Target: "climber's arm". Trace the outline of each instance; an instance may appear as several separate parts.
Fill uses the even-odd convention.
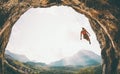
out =
[[[90,33],[87,31],[86,31],[89,36],[90,36]]]

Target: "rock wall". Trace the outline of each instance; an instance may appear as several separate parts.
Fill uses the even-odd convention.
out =
[[[4,74],[4,54],[5,48],[9,40],[9,38],[11,31],[12,27],[14,24],[19,18],[22,14],[30,8],[35,7],[49,7],[55,5],[61,6],[59,5],[69,6],[76,10],[76,12],[81,13],[87,16],[90,22],[90,24],[97,37],[98,42],[99,40],[100,46],[102,50],[101,52],[103,61],[102,66],[102,70],[103,70],[102,74],[120,74],[120,12],[120,1],[116,0],[0,0],[0,74]]]

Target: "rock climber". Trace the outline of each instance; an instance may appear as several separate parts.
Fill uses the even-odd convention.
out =
[[[89,36],[90,36],[90,35],[85,28],[82,28],[80,35],[80,39],[82,40],[82,36],[83,34],[83,38],[87,40],[87,42],[88,40],[90,45],[91,43]]]

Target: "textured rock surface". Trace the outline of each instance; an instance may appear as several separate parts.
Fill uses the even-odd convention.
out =
[[[100,44],[100,46],[102,50],[101,55],[102,53],[103,64],[102,62],[103,68],[103,74],[120,74],[120,1],[118,0],[0,0],[0,74],[4,74],[4,54],[5,48],[9,39],[10,34],[12,27],[14,24],[24,12],[30,8],[35,7],[49,7],[55,5],[62,5],[69,6],[76,10],[78,12],[83,14],[87,16],[91,24],[91,26],[96,34],[98,40]],[[55,2],[56,1],[58,2]]]

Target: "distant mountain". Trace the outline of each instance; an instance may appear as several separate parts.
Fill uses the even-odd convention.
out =
[[[25,62],[30,61],[25,55],[21,55],[13,53],[8,50],[6,50],[5,53],[6,55],[10,55],[13,59],[15,59],[21,62]]]
[[[101,56],[98,55],[91,51],[85,50],[81,50],[83,51],[80,51],[76,54],[70,57],[61,59],[61,60],[51,63],[50,66],[88,66],[97,65],[101,63]]]
[[[29,62],[31,61],[24,63],[32,66],[37,67],[48,66],[44,63],[38,62]]]
[[[98,69],[95,65],[94,67],[96,68],[89,67],[91,68],[84,68],[82,67],[86,66],[84,67],[92,65],[100,64],[101,58],[100,60],[100,56],[97,55],[90,51],[81,51],[79,52],[73,56],[71,57],[62,59],[51,64],[51,66],[44,64],[46,63],[36,62],[31,62],[31,61],[23,63],[18,61],[19,60],[14,60],[14,58],[9,55],[5,54],[5,74],[75,74],[79,72],[81,73],[81,72],[83,73],[89,70],[89,72],[94,72],[98,71],[97,72],[96,74],[97,74],[101,73],[102,69],[101,71],[101,67],[98,67]],[[84,63],[80,61],[83,59],[85,63],[86,62],[87,62],[87,66],[86,64],[82,64]],[[93,59],[91,60],[87,60],[87,61],[85,59]],[[94,60],[96,62],[91,62]],[[82,71],[79,70],[82,69]],[[72,65],[74,64],[75,66]],[[101,65],[96,65],[99,66]],[[88,57],[89,55],[89,58]],[[94,59],[95,58],[97,59]],[[93,70],[95,71],[92,71]]]

